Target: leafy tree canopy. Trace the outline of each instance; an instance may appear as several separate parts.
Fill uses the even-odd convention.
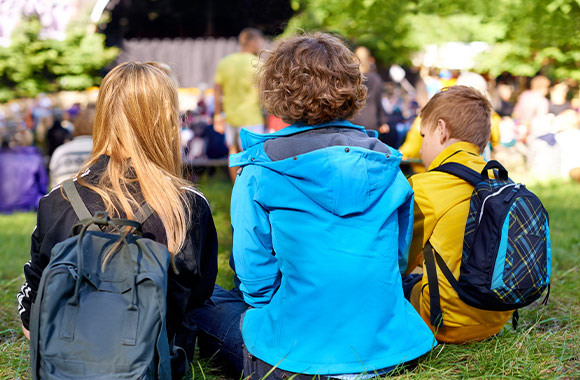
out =
[[[292,8],[300,12],[290,20],[283,36],[292,35],[302,31],[322,30],[342,35],[354,43],[366,46],[375,52],[377,58],[385,62],[405,62],[412,50],[405,40],[409,32],[409,22],[400,16],[407,13],[408,7],[404,1],[396,0],[292,0]]]
[[[555,78],[571,78],[580,80],[580,0],[497,0],[491,1],[469,0],[414,0],[405,2],[394,0],[292,0],[292,6],[298,13],[290,22],[285,35],[301,30],[324,30],[339,33],[355,43],[366,45],[374,51],[377,58],[384,63],[409,63],[412,54],[428,45],[456,41],[462,42],[483,41],[491,45],[491,50],[479,56],[479,70],[497,75],[504,71],[517,75],[533,76],[540,71]]]
[[[62,41],[39,38],[41,24],[37,18],[32,18],[23,22],[12,35],[12,44],[8,47],[0,47],[0,101],[6,101],[18,97],[32,97],[39,93],[61,90],[82,90],[99,83],[101,79],[100,70],[115,59],[118,54],[118,49],[105,47],[103,35],[87,32],[86,25],[79,24],[72,24],[67,31],[67,37]]]

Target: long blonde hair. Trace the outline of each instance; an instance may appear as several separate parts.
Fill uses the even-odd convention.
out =
[[[117,66],[106,75],[101,84],[96,105],[96,113],[93,134],[93,153],[79,173],[94,165],[103,154],[110,157],[108,164],[96,185],[90,184],[78,175],[78,183],[96,192],[103,200],[109,215],[118,216],[121,209],[127,218],[133,218],[141,205],[139,199],[135,197],[135,184],[139,185],[142,198],[159,216],[164,226],[169,250],[173,258],[181,249],[185,241],[191,212],[184,188],[192,185],[182,177],[182,166],[179,139],[179,119],[177,85],[175,81],[169,74],[166,66],[153,62],[148,63],[128,62]]]

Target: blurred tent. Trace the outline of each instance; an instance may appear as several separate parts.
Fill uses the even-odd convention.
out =
[[[213,77],[216,69],[217,63],[222,57],[239,50],[237,38],[211,38],[163,39],[131,39],[122,41],[122,51],[116,62],[135,61],[161,61],[167,63],[172,69],[176,76],[180,87],[197,87],[204,89],[213,85]]]
[[[476,59],[479,54],[489,51],[490,47],[486,42],[472,42],[468,43],[462,42],[449,42],[439,45],[435,44],[431,44],[427,46],[413,57],[412,62],[415,66],[431,67],[443,69],[456,70],[468,70],[477,68],[477,63]]]
[[[155,60],[164,62],[170,65],[175,73],[181,87],[208,87],[213,85],[213,78],[218,61],[225,56],[239,49],[236,39],[241,30],[246,27],[253,27],[260,30],[267,36],[273,36],[281,33],[286,22],[294,13],[288,0],[215,0],[201,1],[179,0],[149,0],[145,1],[123,0],[97,0],[91,19],[109,19],[108,23],[99,25],[99,29],[107,36],[107,43],[117,45],[123,50],[116,62],[136,60],[141,61]],[[99,11],[105,15],[99,17]]]

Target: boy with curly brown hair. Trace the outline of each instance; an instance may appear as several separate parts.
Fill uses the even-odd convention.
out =
[[[413,193],[399,167],[401,154],[377,140],[376,134],[349,122],[365,103],[366,93],[358,63],[353,54],[337,37],[318,33],[283,40],[266,59],[261,69],[259,83],[261,102],[268,112],[292,124],[276,133],[263,136],[242,130],[241,135],[244,151],[230,158],[230,166],[241,166],[232,194],[231,217],[233,232],[232,267],[236,274],[237,287],[230,291],[216,287],[212,301],[197,317],[200,330],[200,353],[208,355],[215,354],[252,378],[282,378],[311,379],[315,374],[334,379],[367,378],[388,372],[398,365],[416,359],[430,350],[435,343],[433,335],[403,295],[400,273],[405,270],[412,229]]]

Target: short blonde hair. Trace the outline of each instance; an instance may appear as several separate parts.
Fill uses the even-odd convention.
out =
[[[492,109],[491,105],[485,96],[479,91],[471,87],[458,85],[456,86],[445,88],[434,96],[425,106],[422,110],[420,116],[422,125],[429,130],[434,130],[439,119],[445,122],[450,134],[450,137],[469,142],[479,147],[480,153],[484,150],[489,141],[491,130],[491,115]]]
[[[300,122],[310,125],[331,121],[337,119],[348,119],[356,115],[365,104],[367,90],[363,83],[363,76],[359,68],[359,64],[353,53],[336,37],[323,33],[300,36],[281,41],[267,57],[258,74],[261,103],[268,112],[288,123],[296,123]]]

